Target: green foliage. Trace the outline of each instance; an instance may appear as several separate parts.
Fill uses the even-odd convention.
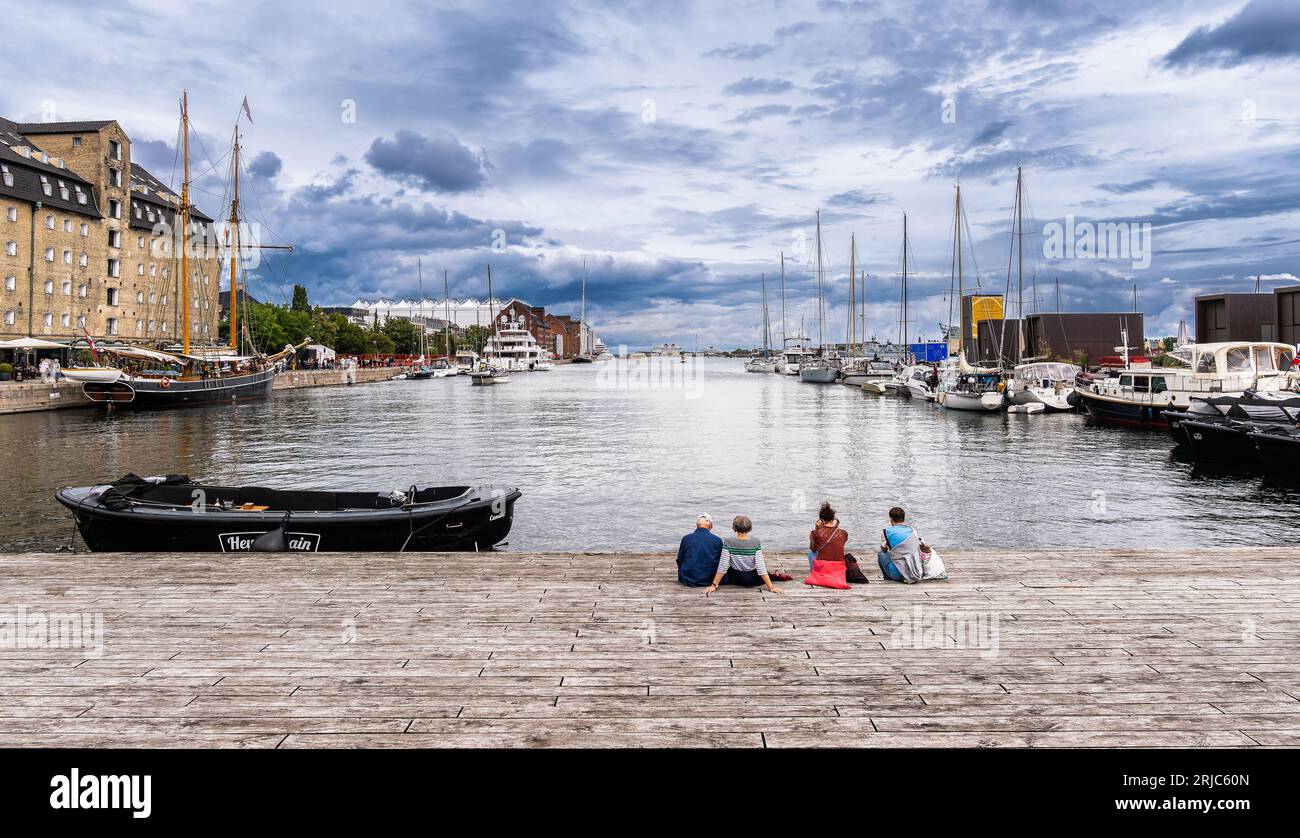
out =
[[[1166,337],[1161,340],[1161,347],[1164,352],[1172,352],[1176,347],[1176,338],[1172,337]]]
[[[1082,369],[1087,369],[1091,366],[1089,354],[1084,350],[1080,349],[1073,352],[1073,363]]]
[[[0,363],[0,374],[7,374],[12,375],[14,370],[12,364],[6,363]]]
[[[309,303],[307,291],[303,285],[295,284],[293,287],[293,293],[291,307],[292,311],[307,313],[311,312],[311,307]]]
[[[467,327],[465,331],[465,336],[464,343],[475,351],[480,353],[486,341],[491,335],[491,330],[482,326],[475,325]]]
[[[421,328],[406,319],[391,317],[386,320],[379,333],[390,339],[397,353],[404,354],[413,354],[418,353]]]

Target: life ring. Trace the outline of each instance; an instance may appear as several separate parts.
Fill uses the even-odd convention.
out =
[[[170,378],[163,377],[160,382],[160,386],[162,389],[166,389],[170,387],[172,382]]]

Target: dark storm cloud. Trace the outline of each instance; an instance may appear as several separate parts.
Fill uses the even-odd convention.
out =
[[[1164,67],[1183,69],[1214,67],[1233,67],[1249,62],[1300,57],[1300,5],[1293,0],[1251,0],[1234,15],[1218,25],[1197,27],[1160,60]]]
[[[396,180],[413,184],[429,191],[440,193],[454,193],[474,191],[483,187],[486,182],[486,170],[491,166],[484,152],[475,153],[461,143],[448,131],[435,131],[427,135],[400,128],[391,140],[380,137],[374,140],[365,155],[365,161],[382,173]]]
[[[754,95],[783,93],[793,89],[794,85],[787,80],[749,77],[745,77],[724,87],[722,92],[732,95]]]
[[[278,155],[270,151],[262,151],[255,156],[248,165],[248,172],[254,176],[269,180],[277,177],[282,170],[283,162]]]

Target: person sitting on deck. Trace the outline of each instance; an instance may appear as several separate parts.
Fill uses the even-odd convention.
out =
[[[878,557],[878,562],[885,580],[911,583],[920,582],[923,577],[923,568],[921,556],[921,542],[914,529],[905,523],[905,511],[900,507],[895,506],[889,510],[890,526],[884,529]]]
[[[702,513],[697,517],[695,530],[681,539],[677,559],[677,564],[679,571],[679,583],[693,587],[703,587],[709,584],[719,564],[723,545],[722,539],[712,532],[713,522],[710,514]]]
[[[781,593],[781,589],[774,585],[767,569],[759,540],[751,537],[752,521],[747,516],[739,515],[733,519],[732,527],[736,537],[723,539],[720,559],[711,585],[705,589],[705,593],[711,593],[717,590],[722,583],[748,587],[753,587],[763,584],[770,592]]]
[[[818,521],[810,534],[808,555],[810,572],[803,582],[809,585],[847,590],[850,586],[846,578],[845,548],[848,538],[847,532],[841,529],[838,517],[829,502],[823,502],[820,508]]]

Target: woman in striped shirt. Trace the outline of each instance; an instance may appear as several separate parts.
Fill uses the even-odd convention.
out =
[[[732,525],[735,537],[724,539],[720,561],[712,585],[705,589],[705,594],[715,592],[722,583],[750,587],[764,585],[771,592],[780,593],[781,589],[775,586],[770,577],[764,560],[761,543],[751,536],[752,522],[748,517],[741,515],[734,518]]]

